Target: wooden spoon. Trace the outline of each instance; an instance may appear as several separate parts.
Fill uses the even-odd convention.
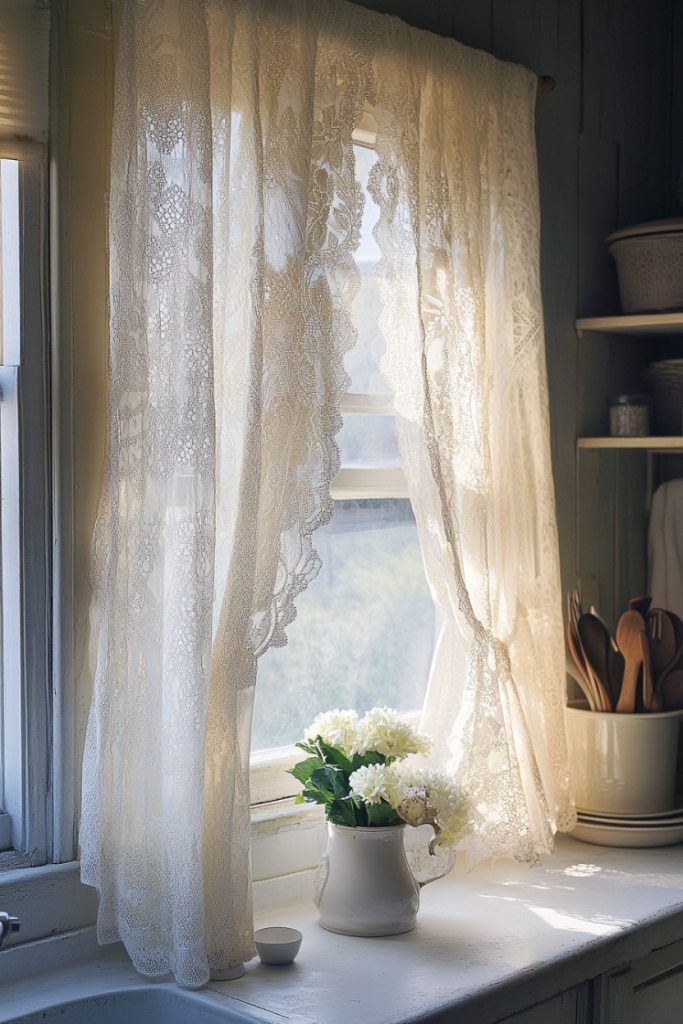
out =
[[[584,613],[580,618],[578,624],[578,633],[588,672],[591,676],[601,706],[599,710],[611,712],[613,708],[610,694],[608,658],[610,647],[610,639],[609,632],[599,618],[590,613]]]
[[[622,614],[617,626],[616,635],[617,642],[625,660],[624,674],[620,693],[616,708],[617,713],[631,713],[635,711],[639,673],[643,658],[643,637],[645,633],[645,621],[642,615],[637,611],[630,609]]]
[[[588,676],[586,666],[578,646],[577,638],[572,627],[571,622],[568,622],[566,631],[567,635],[567,643],[576,671],[571,673],[572,676],[580,686],[586,698],[591,711],[601,710],[597,705],[597,698],[593,687],[592,682]]]

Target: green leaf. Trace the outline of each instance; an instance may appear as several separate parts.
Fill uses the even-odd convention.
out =
[[[349,791],[348,779],[346,775],[340,768],[330,765],[326,765],[313,771],[310,777],[310,784],[315,787],[328,791],[333,798],[339,798],[347,796]]]
[[[328,808],[327,813],[328,820],[335,824],[353,827],[358,824],[356,810],[353,801],[348,799],[335,800]]]
[[[322,762],[318,756],[314,756],[297,763],[293,768],[288,770],[288,773],[292,775],[298,781],[305,785],[311,777],[314,771],[322,766]]]
[[[321,804],[329,804],[332,800],[332,795],[313,789],[304,789],[301,795],[303,801]]]
[[[298,748],[311,755],[318,756],[318,751],[316,747],[308,743],[302,742],[298,742],[294,745]]]
[[[353,769],[351,760],[338,748],[326,743],[318,736],[317,745],[325,761],[335,765],[342,769],[345,773],[350,774]]]
[[[368,822],[369,826],[384,827],[392,825],[401,824],[402,820],[394,808],[383,799],[379,804],[371,805],[367,805],[367,812]]]
[[[376,751],[369,751],[363,754],[355,754],[351,762],[351,772],[358,770],[360,767],[373,764],[382,764],[386,763],[386,756]]]

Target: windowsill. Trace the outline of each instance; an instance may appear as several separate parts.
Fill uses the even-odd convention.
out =
[[[276,923],[297,926],[305,933],[301,951],[293,968],[268,968],[252,960],[243,979],[210,985],[203,994],[214,1007],[217,999],[257,1020],[311,1020],[327,1024],[445,1020],[444,1012],[460,1007],[459,1021],[493,1022],[599,975],[611,971],[683,936],[683,865],[680,848],[624,850],[593,847],[563,837],[554,856],[537,868],[506,864],[479,868],[467,875],[458,871],[424,889],[416,930],[405,935],[373,940],[340,936],[320,930],[310,902],[257,914],[258,925]],[[0,1022],[52,1005],[66,998],[152,984],[136,975],[120,949],[101,954],[93,962],[36,979],[30,986],[17,982],[2,987]]]

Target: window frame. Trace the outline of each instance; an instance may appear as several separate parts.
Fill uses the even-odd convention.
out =
[[[11,848],[0,854],[0,870],[45,864],[49,858],[52,826],[51,780],[52,726],[51,657],[52,639],[51,558],[52,541],[50,431],[50,383],[47,320],[48,307],[46,166],[44,149],[31,143],[23,150],[15,143],[10,151],[0,150],[0,157],[17,160],[19,167],[20,325],[20,340],[5,339],[4,363],[0,368],[0,429],[2,433],[3,482],[10,485],[2,500],[3,590],[3,636],[16,635],[18,644],[3,643],[2,729],[4,772],[3,804],[11,829]]]

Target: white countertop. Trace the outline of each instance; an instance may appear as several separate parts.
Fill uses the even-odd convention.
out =
[[[464,874],[458,870],[423,889],[416,930],[401,936],[368,939],[336,935],[319,928],[315,909],[309,903],[258,916],[258,925],[281,924],[298,927],[305,935],[297,962],[288,967],[268,967],[252,960],[243,979],[208,985],[204,997],[215,1003],[217,994],[259,1018],[310,1024],[407,1024],[414,1021],[446,1021],[446,1012],[458,1007],[457,1021],[487,1024],[649,952],[653,948],[683,938],[683,846],[646,850],[613,849],[588,845],[562,837],[556,854],[534,869],[505,863]],[[95,994],[151,984],[136,974],[118,948],[86,964],[3,985],[0,991],[0,1022],[74,997],[74,993]]]

